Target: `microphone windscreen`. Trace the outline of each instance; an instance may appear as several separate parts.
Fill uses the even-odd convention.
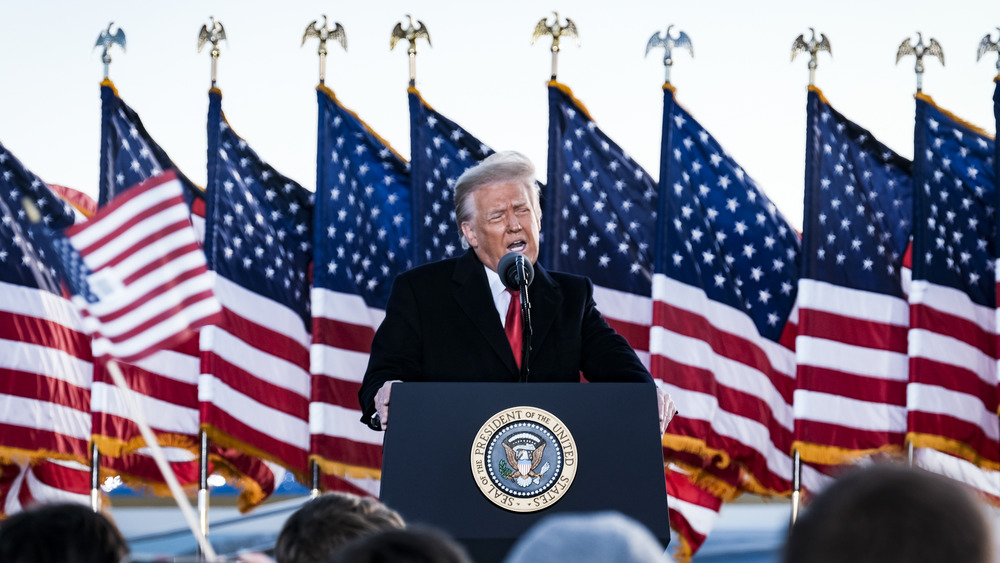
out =
[[[498,263],[497,272],[506,288],[511,291],[518,291],[520,287],[518,276],[518,268],[522,267],[524,274],[526,286],[530,285],[533,279],[533,266],[530,261],[521,253],[517,252],[510,252],[502,257]]]

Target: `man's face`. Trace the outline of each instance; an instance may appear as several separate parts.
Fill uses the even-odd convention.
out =
[[[501,257],[510,252],[521,252],[533,263],[537,261],[540,218],[528,186],[515,183],[498,183],[482,187],[471,194],[475,210],[472,220],[461,224],[464,235],[478,257],[486,266],[495,271]]]

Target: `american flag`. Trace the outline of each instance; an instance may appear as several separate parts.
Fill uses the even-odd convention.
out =
[[[665,469],[668,499],[670,525],[678,534],[681,542],[675,553],[675,558],[682,561],[690,561],[691,557],[698,551],[707,538],[717,520],[723,502],[720,497],[694,484],[686,471],[670,463]]]
[[[147,420],[165,447],[197,451],[198,418],[197,387],[199,367],[196,333],[176,344],[135,363],[119,363],[126,381],[146,414]],[[204,197],[202,191],[189,182],[145,129],[137,113],[122,100],[112,82],[106,79],[101,86],[102,109],[100,199],[105,206],[117,195],[167,170],[174,170],[184,187],[185,198],[192,207],[191,220],[200,243],[204,232]],[[103,361],[95,364],[91,404],[94,441],[103,457],[105,465],[128,465],[120,473],[125,484],[140,487],[149,486],[154,492],[164,489],[163,477],[144,454],[130,454],[145,444],[120,391],[114,384]],[[192,461],[187,468],[175,472],[183,486],[198,482],[183,479],[193,471],[197,474],[197,461]],[[169,455],[183,455],[178,451]],[[116,456],[127,456],[115,461]]]
[[[901,448],[905,431],[906,337],[909,316],[905,297],[903,260],[912,226],[912,186],[909,162],[886,147],[868,132],[833,109],[817,88],[809,89],[808,108],[803,271],[799,284],[799,334],[796,344],[798,366],[795,396],[795,444],[803,460],[824,464],[846,463],[862,455]]]
[[[189,210],[183,198],[181,184],[172,172],[165,172],[121,194],[85,223],[72,226],[65,231],[69,245],[55,244],[61,264],[69,264],[65,272],[75,293],[73,300],[82,310],[84,331],[92,336],[94,358],[119,358],[126,362],[135,362],[182,340],[191,330],[216,321],[220,308],[212,293],[211,280],[189,219]]]
[[[650,298],[656,214],[657,186],[651,177],[600,129],[584,107],[564,84],[549,82],[549,155],[547,187],[543,192],[542,233],[540,259],[549,269],[589,276],[595,284],[594,298],[609,324],[631,344],[645,365],[649,366],[649,328],[651,323],[652,305]]]
[[[189,452],[198,452],[198,380],[201,373],[197,333],[169,348],[134,363],[119,363],[126,381],[146,413],[147,419],[172,461],[171,466],[182,485],[198,484],[198,460],[194,459],[186,463],[179,460],[192,458]],[[111,197],[166,170],[174,170],[184,187],[185,198],[191,209],[190,218],[199,242],[203,242],[205,205],[203,191],[187,180],[143,126],[138,114],[123,101],[109,80],[102,84],[101,194]],[[117,387],[112,383],[103,362],[96,362],[91,407],[93,414],[93,438],[103,456],[102,465],[117,473],[126,485],[144,487],[156,494],[168,495],[162,476],[149,457],[137,449],[145,445]],[[250,508],[271,494],[275,478],[271,468],[258,459],[210,444],[211,460],[210,471],[218,471],[240,482],[240,509]]]
[[[309,286],[308,271],[312,256],[312,194],[268,165],[231,129],[222,112],[220,90],[211,89],[208,124],[208,176],[205,251],[210,268],[215,272],[215,293],[223,308],[222,322],[201,329],[201,375],[199,386],[201,422],[213,443],[237,449],[275,462],[303,477],[306,473],[309,444]]]
[[[0,461],[53,457],[85,462],[89,459],[88,444],[91,430],[90,411],[92,364],[90,340],[83,332],[81,318],[72,303],[63,296],[57,273],[51,266],[53,258],[47,246],[39,244],[22,202],[27,200],[40,211],[43,223],[52,228],[62,228],[73,224],[75,215],[71,207],[56,197],[40,179],[23,166],[17,158],[0,145]]]
[[[913,280],[910,294],[909,383],[906,389],[907,439],[916,447],[929,447],[964,459],[992,472],[994,481],[1000,466],[1000,423],[998,419],[996,324],[997,199],[994,138],[937,106],[929,96],[917,93],[914,150],[915,219],[913,237]]]
[[[108,78],[101,83],[102,114],[100,179],[98,204],[102,206],[107,204],[119,194],[149,178],[173,169],[184,188],[184,197],[196,216],[204,217],[204,192],[178,170],[167,154],[147,132],[137,113],[121,99],[115,86]],[[201,223],[198,219],[194,226],[199,233],[203,231]]]
[[[330,89],[318,87],[319,120],[314,283],[312,290],[313,338],[311,349],[313,384],[310,411],[311,453],[326,475],[324,485],[326,489],[343,490],[361,489],[372,495],[378,496],[382,451],[382,433],[372,431],[360,421],[358,393],[367,366],[371,340],[383,317],[393,277],[413,265],[414,245],[409,168],[407,162],[357,116],[342,105]]]
[[[0,465],[0,517],[14,514],[37,504],[70,503],[90,505],[90,471],[88,466],[75,461],[52,459],[39,459],[28,463]]]
[[[423,99],[416,88],[409,87],[409,98],[411,129],[411,173],[415,242],[415,262],[419,264],[457,256],[464,253],[456,220],[452,194],[455,182],[463,171],[495,152],[454,122],[436,111]]]
[[[653,374],[664,382],[682,411],[671,423],[663,444],[678,450],[701,454],[707,460],[719,455],[745,470],[745,484],[758,492],[784,493],[790,490],[792,476],[791,449],[795,357],[792,342],[795,333],[794,306],[800,246],[796,233],[754,182],[689,113],[676,103],[673,89],[665,85],[660,182],[663,187],[659,208],[651,347]],[[803,482],[808,486],[816,486],[823,478],[811,468],[803,468]]]

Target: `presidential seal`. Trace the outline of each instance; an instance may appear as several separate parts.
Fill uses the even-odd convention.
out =
[[[471,455],[471,467],[475,480],[481,491],[490,501],[504,509],[516,512],[531,512],[543,509],[558,501],[570,487],[574,479],[577,465],[577,452],[575,442],[570,432],[562,422],[549,412],[534,407],[520,406],[507,409],[492,416],[480,429],[473,443]]]

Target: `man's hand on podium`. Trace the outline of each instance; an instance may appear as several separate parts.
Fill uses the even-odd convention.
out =
[[[388,424],[388,408],[391,390],[391,385],[401,380],[391,380],[384,383],[382,387],[378,390],[374,399],[374,402],[376,413],[380,419],[382,431],[386,429]]]
[[[670,421],[678,411],[676,406],[671,396],[657,385],[656,388],[659,411],[660,434],[664,436],[667,426]],[[376,406],[378,403],[378,399],[376,396]]]

